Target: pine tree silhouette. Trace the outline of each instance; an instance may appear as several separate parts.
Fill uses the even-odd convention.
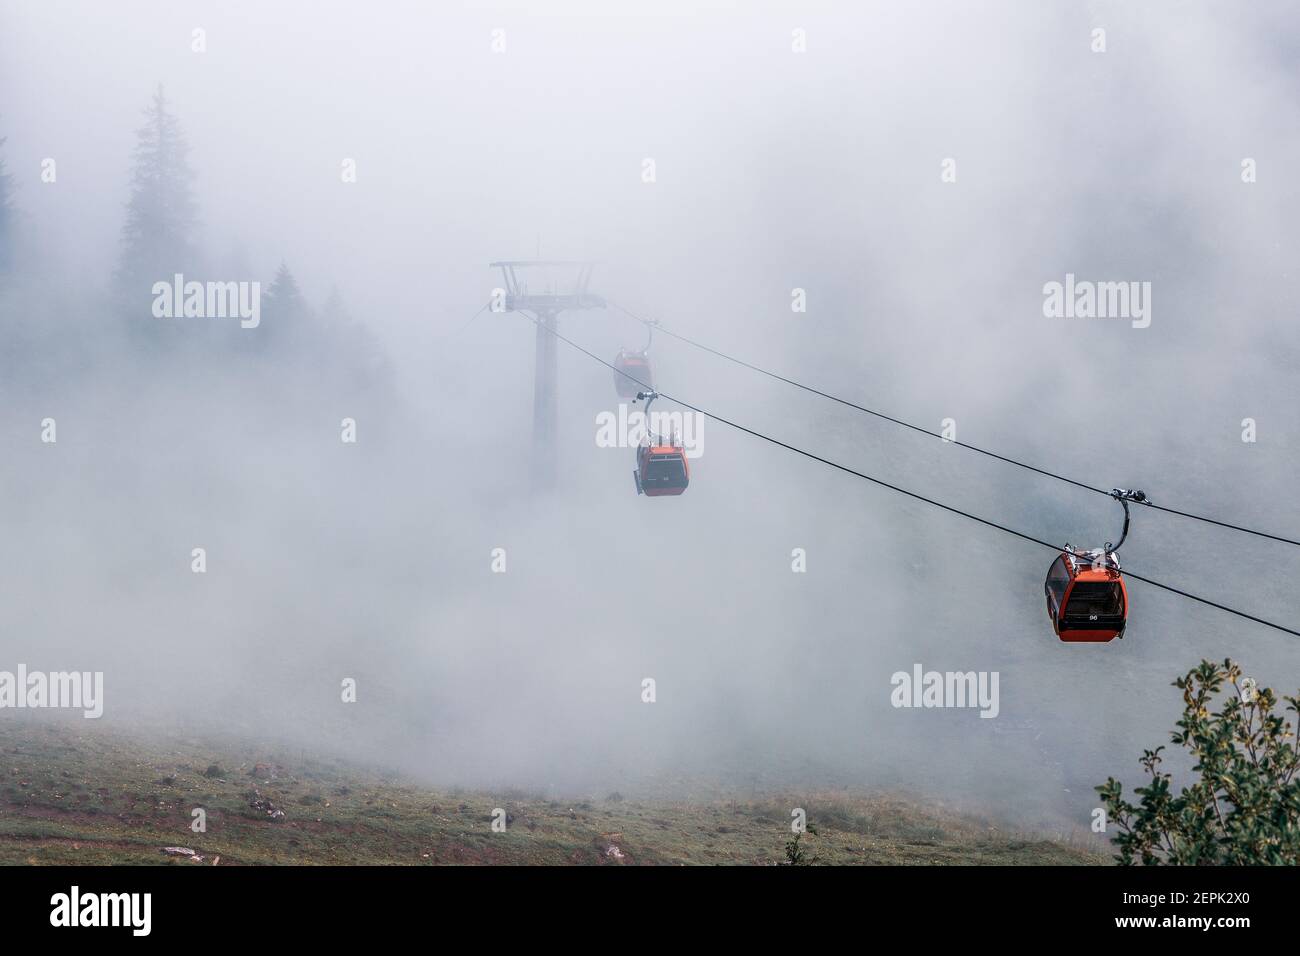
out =
[[[122,231],[121,260],[115,277],[122,305],[134,315],[148,316],[154,282],[171,282],[174,274],[196,266],[193,235],[198,216],[192,185],[194,174],[188,162],[188,147],[178,120],[169,110],[161,83],[145,113],[147,122],[138,130],[131,176],[131,194]]]

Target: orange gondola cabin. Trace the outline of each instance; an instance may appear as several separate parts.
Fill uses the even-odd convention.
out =
[[[1062,642],[1101,643],[1124,637],[1128,607],[1127,593],[1117,555],[1099,548],[1088,552],[1075,552],[1068,547],[1050,566],[1045,584],[1045,593],[1048,612],[1055,632]]]
[[[638,493],[649,497],[682,495],[689,483],[689,469],[684,447],[674,444],[645,444],[638,449],[636,470],[634,476]]]
[[[643,351],[621,350],[616,356],[614,364],[614,376],[617,394],[622,398],[635,398],[642,388],[653,388],[652,371],[647,353]]]
[[[634,477],[637,493],[652,497],[682,495],[689,483],[689,468],[684,447],[675,433],[666,439],[647,430],[647,434],[637,451]],[[652,404],[659,397],[659,393],[651,390],[637,393],[633,401],[645,400],[644,414],[647,425],[652,421],[650,410]]]

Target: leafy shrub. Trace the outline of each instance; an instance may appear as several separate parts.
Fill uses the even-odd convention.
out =
[[[797,831],[791,840],[787,841],[785,845],[786,860],[785,865],[795,866],[816,864],[818,858],[814,856],[809,858],[800,847],[800,841],[805,832]],[[806,826],[806,832],[814,835],[818,834],[817,828],[809,822]]]
[[[1183,692],[1184,713],[1170,739],[1193,756],[1196,781],[1175,796],[1170,774],[1160,771],[1162,746],[1145,752],[1140,762],[1151,781],[1133,791],[1141,801],[1136,805],[1125,800],[1121,783],[1112,778],[1097,788],[1109,817],[1121,830],[1113,839],[1121,865],[1193,865],[1300,864],[1300,743],[1290,720],[1275,712],[1279,701],[1270,688],[1257,688],[1251,679],[1242,679],[1241,667],[1230,659],[1219,665],[1206,660],[1173,683]],[[1227,682],[1234,690],[1217,713],[1210,709]],[[1300,715],[1300,691],[1297,697],[1284,697],[1287,711]]]

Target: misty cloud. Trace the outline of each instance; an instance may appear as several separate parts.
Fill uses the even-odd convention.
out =
[[[396,3],[380,5],[4,3],[0,16],[0,155],[12,180],[0,301],[0,488],[7,506],[0,544],[0,670],[104,672],[105,724],[212,727],[395,764],[437,782],[575,790],[811,785],[903,786],[964,798],[1033,821],[1087,823],[1095,785],[1165,739],[1178,704],[1168,682],[1202,657],[1235,656],[1263,683],[1295,689],[1300,662],[1294,640],[1134,583],[1128,634],[1108,647],[1062,646],[1045,617],[1041,582],[1053,555],[814,463],[711,420],[686,495],[650,500],[634,494],[632,448],[597,441],[593,423],[621,419],[609,370],[560,343],[556,493],[533,491],[533,323],[483,308],[501,280],[486,264],[507,257],[597,258],[592,291],[732,355],[935,430],[950,419],[964,440],[1106,487],[1144,487],[1156,501],[1251,525],[1298,531],[1295,222],[1300,221],[1295,20],[1280,2],[1208,9],[1172,3],[1062,7],[1016,3],[754,8],[667,3],[632,16],[593,2],[553,6]],[[658,389],[863,472],[1052,540],[1093,547],[1118,534],[1116,505],[810,396],[659,335],[650,350]],[[1141,510],[1124,553],[1126,567],[1285,622],[1300,620],[1294,550]],[[1152,288],[1160,313],[1149,325],[1045,317],[1044,286],[1068,275]],[[961,709],[893,708],[891,676],[920,662],[940,673],[999,673],[996,720]],[[643,345],[644,328],[611,307],[563,314],[560,331],[603,357]],[[155,210],[138,151],[161,83],[176,201]],[[172,289],[172,319],[154,318],[155,282]]]

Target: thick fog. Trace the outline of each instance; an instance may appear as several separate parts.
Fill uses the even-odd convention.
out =
[[[444,784],[578,791],[899,786],[1040,822],[1085,825],[1106,775],[1137,783],[1141,750],[1166,742],[1181,705],[1170,681],[1203,658],[1234,657],[1265,686],[1300,688],[1300,640],[1134,581],[1125,639],[1097,646],[1061,644],[1046,618],[1042,585],[1052,552],[838,471],[710,419],[683,496],[638,497],[632,449],[598,446],[596,416],[619,407],[610,369],[560,342],[554,491],[541,491],[533,431],[534,324],[524,314],[483,309],[502,280],[490,261],[534,257],[596,260],[590,291],[721,351],[937,432],[951,418],[958,438],[1101,487],[1143,488],[1157,503],[1291,536],[1300,535],[1297,292],[1300,19],[1291,3],[532,4],[0,3],[0,156],[11,179],[0,296],[0,667],[104,672],[104,727],[181,726],[386,763]],[[1046,540],[1094,548],[1120,534],[1117,503],[807,394],[657,333],[650,349],[656,384],[668,395],[846,466]],[[1296,628],[1298,549],[1138,507],[1121,558],[1135,572]],[[132,274],[124,240],[137,136],[159,87],[187,142],[196,215],[187,243],[154,250],[155,273]],[[1000,714],[891,707],[891,674],[924,668],[1000,673]],[[177,271],[196,281],[261,282],[262,319],[154,317],[150,286]],[[1150,282],[1149,322],[1045,316],[1045,283],[1089,280]],[[645,343],[645,328],[613,306],[561,314],[560,333],[605,359]],[[283,264],[303,302],[266,299]]]

